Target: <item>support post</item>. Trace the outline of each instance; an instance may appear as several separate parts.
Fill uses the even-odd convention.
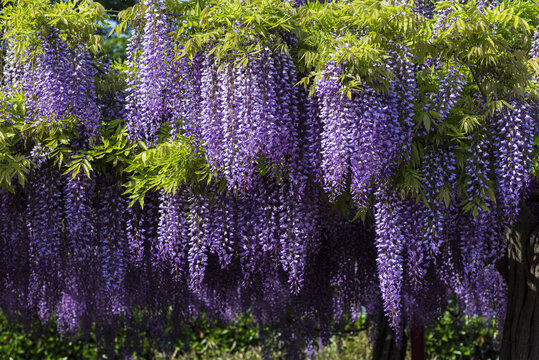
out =
[[[410,326],[411,346],[411,350],[412,360],[425,360],[425,347],[424,330],[424,326],[417,324],[413,319]]]

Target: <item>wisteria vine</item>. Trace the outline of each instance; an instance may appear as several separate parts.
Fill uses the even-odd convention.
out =
[[[56,321],[62,334],[88,333],[95,323],[102,332],[116,331],[120,323],[162,336],[170,318],[187,321],[201,314],[228,321],[249,308],[257,322],[279,330],[287,342],[311,346],[315,337],[326,343],[339,323],[365,312],[373,325],[382,311],[398,335],[405,323],[429,324],[452,295],[469,314],[493,314],[502,322],[506,285],[495,264],[507,253],[504,238],[519,216],[520,203],[532,182],[539,120],[533,91],[538,79],[526,72],[526,89],[489,91],[497,73],[478,76],[479,65],[467,63],[436,41],[458,41],[457,6],[435,7],[430,0],[398,7],[412,21],[427,21],[423,42],[387,40],[368,26],[347,25],[357,42],[337,36],[335,49],[320,45],[320,61],[313,67],[306,59],[313,56],[307,32],[277,30],[256,33],[256,26],[241,18],[225,21],[238,48],[224,50],[216,36],[175,30],[184,25],[167,12],[164,1],[144,1],[140,18],[133,20],[125,63],[112,65],[91,53],[83,41],[66,36],[61,27],[44,26],[22,56],[9,41],[1,82],[1,126],[47,130],[41,138],[30,131],[20,136],[13,153],[29,162],[27,182],[0,191],[0,305],[3,313]],[[130,203],[124,192],[137,155],[147,167],[160,154],[149,151],[184,141],[194,148],[188,159],[203,159],[203,166],[192,171],[197,177],[172,188],[155,184],[143,190],[144,201]],[[123,89],[99,98],[97,83],[105,80],[111,71],[121,78]],[[531,58],[538,57],[538,37],[536,28],[525,51]],[[494,3],[477,2],[475,12],[483,15],[496,7]],[[177,163],[165,164],[165,179],[179,173]],[[84,165],[61,170],[62,162],[69,157]],[[357,51],[357,59],[342,57],[344,51]],[[54,142],[62,144],[62,151],[48,151]],[[311,6],[300,2],[278,6]],[[427,54],[420,51],[433,43]]]

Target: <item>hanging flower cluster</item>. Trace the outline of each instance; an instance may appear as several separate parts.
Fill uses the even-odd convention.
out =
[[[88,51],[82,44],[74,48],[69,48],[66,43],[59,38],[58,33],[55,29],[50,29],[47,33],[41,34],[41,45],[39,53],[34,62],[26,62],[15,67],[22,67],[24,73],[19,81],[25,94],[27,106],[27,121],[38,124],[43,122],[49,124],[57,124],[70,117],[74,117],[79,120],[79,130],[83,138],[97,137],[101,112],[96,99],[94,81],[95,71]]]
[[[140,35],[135,33],[131,42],[140,41],[139,36],[143,39],[139,44],[130,44],[130,50],[132,65],[137,67],[136,84],[133,89],[131,110],[128,114],[128,129],[132,137],[150,142],[154,142],[159,127],[169,116],[170,109],[167,105],[166,91],[170,74],[170,61],[172,41],[167,37],[168,25],[165,17],[162,13],[165,5],[160,1],[149,1],[145,17],[146,23]]]
[[[533,166],[532,156],[533,146],[533,137],[537,132],[537,124],[533,117],[533,109],[526,101],[513,101],[511,105],[512,109],[506,108],[496,115],[493,121],[493,142],[497,144],[495,151],[495,168],[499,202],[501,209],[505,213],[507,224],[513,223],[518,213],[520,200],[531,180],[531,175],[530,171]]]
[[[188,135],[199,135],[199,125],[196,125],[200,110],[201,98],[200,89],[202,58],[198,55],[190,62],[186,57],[176,61],[174,49],[178,44],[168,35],[171,30],[171,22],[165,14],[163,0],[148,0],[146,4],[145,22],[144,27],[139,25],[134,28],[128,46],[128,62],[126,118],[128,130],[131,138],[152,143],[156,143],[159,129],[164,125],[170,125],[173,134],[183,131]]]
[[[222,71],[218,71],[219,64],[215,63],[210,56],[206,57],[203,64],[201,86],[202,99],[200,133],[207,160],[215,173],[225,177],[229,188],[243,192],[252,188],[259,167],[266,165],[274,175],[279,175],[288,163],[297,162],[298,143],[297,132],[299,120],[297,88],[294,87],[295,77],[295,68],[291,58],[265,49],[248,62],[246,66],[235,66],[232,61],[224,63]]]
[[[348,180],[351,184],[351,191],[356,205],[361,208],[367,206],[369,194],[373,193],[375,182],[383,182],[394,174],[399,162],[405,158],[409,151],[413,133],[413,110],[410,105],[416,95],[414,75],[410,61],[406,53],[394,56],[393,61],[386,67],[396,76],[389,83],[389,94],[379,94],[367,85],[360,91],[354,92],[349,99],[341,90],[339,78],[343,70],[342,66],[332,62],[328,63],[317,89],[320,104],[319,115],[323,125],[323,130],[321,135],[322,173],[324,189],[334,198],[342,193],[345,189]]]
[[[44,322],[55,314],[60,331],[73,334],[90,329],[79,326],[96,322],[115,330],[119,319],[130,322],[133,310],[139,306],[149,307],[151,321],[165,321],[164,314],[171,305],[178,317],[197,316],[201,310],[225,319],[251,305],[257,320],[278,325],[286,312],[287,304],[294,304],[299,317],[309,314],[329,329],[331,322],[349,314],[357,317],[362,305],[368,305],[373,316],[379,305],[374,268],[369,262],[357,264],[355,258],[367,250],[374,254],[370,225],[348,222],[338,213],[314,200],[314,193],[304,198],[298,197],[289,183],[277,183],[269,178],[258,178],[252,193],[238,197],[222,192],[213,184],[198,191],[183,187],[174,194],[148,194],[144,207],[129,207],[119,188],[104,178],[90,179],[82,173],[72,178],[61,177],[51,165],[47,163],[36,170],[22,224],[13,216],[1,217],[1,229],[12,229],[17,236],[2,236],[2,253],[9,251],[13,264],[2,269],[2,282],[11,295],[2,297],[2,308],[15,312],[24,307],[27,314],[37,313]],[[16,197],[2,192],[2,212],[17,208]],[[315,323],[306,320],[297,331],[315,331]],[[28,287],[19,288],[17,279],[29,279]],[[332,254],[330,258],[319,253],[325,248]],[[323,279],[323,283],[311,282],[312,276]],[[315,296],[321,291],[327,292],[327,297]],[[20,267],[27,261],[31,266]]]
[[[450,66],[443,79],[439,79],[439,91],[434,94],[425,107],[426,112],[431,111],[435,111],[435,116],[431,118],[434,126],[441,122],[446,118],[450,111],[450,110],[454,108],[458,99],[459,99],[465,84],[465,80],[463,74],[454,67]]]

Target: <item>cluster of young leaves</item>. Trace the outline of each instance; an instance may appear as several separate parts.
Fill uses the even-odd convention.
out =
[[[144,205],[144,195],[151,190],[162,190],[174,193],[181,184],[188,184],[194,187],[199,182],[210,176],[210,171],[204,158],[190,138],[179,136],[174,139],[167,139],[150,148],[142,141],[131,141],[128,136],[126,128],[122,126],[122,120],[118,119],[110,122],[102,124],[100,141],[86,149],[73,154],[65,165],[65,174],[70,174],[74,178],[82,170],[89,178],[98,174],[105,176],[111,176],[113,181],[118,181],[126,187],[125,192],[132,201],[131,205],[138,201]]]
[[[40,49],[40,38],[53,28],[59,30],[59,37],[69,45],[85,43],[93,53],[98,53],[103,43],[103,38],[96,33],[99,27],[106,24],[107,15],[105,9],[100,3],[91,1],[79,1],[75,0],[51,2],[47,0],[21,0],[17,1],[1,0],[3,8],[0,12],[0,19],[5,30],[4,39],[10,39],[12,49],[17,56],[22,57],[27,55],[27,48]]]
[[[32,144],[37,144],[42,154],[64,170],[64,174],[74,177],[82,171],[90,178],[98,175],[110,177],[117,182],[126,186],[126,192],[133,203],[138,201],[143,205],[145,194],[151,190],[163,190],[167,192],[175,192],[180,185],[185,183],[195,187],[199,182],[212,180],[209,168],[203,156],[189,138],[181,137],[160,143],[149,149],[143,141],[134,142],[129,139],[121,119],[101,124],[101,138],[96,143],[88,144],[83,148],[76,148],[73,143],[77,129],[60,126],[49,126],[42,124],[35,126],[18,122],[6,124],[6,120],[0,119],[0,188],[13,191],[14,178],[22,185],[24,185],[28,171],[34,164],[30,155]]]
[[[16,99],[10,99],[13,101],[8,101],[4,94],[0,94],[0,187],[13,192],[13,184],[15,180],[21,184],[19,185],[24,185],[28,169],[31,163],[24,155],[17,151],[18,146],[21,140],[20,132],[15,128],[7,116],[8,112],[17,112],[22,110],[23,103]]]
[[[196,189],[198,184],[204,181],[210,182],[212,180],[211,171],[202,153],[197,150],[196,146],[189,137],[181,137],[158,144],[152,148],[148,148],[134,156],[129,162],[129,166],[124,170],[130,174],[129,179],[125,185],[127,195],[128,193],[132,204],[138,201],[143,205],[144,201],[144,195],[151,190],[163,190],[167,193],[175,193],[180,186],[185,184]]]
[[[203,8],[198,17],[198,22],[192,20],[194,14],[200,8],[198,4],[188,15],[187,30],[183,27],[173,33],[179,42],[186,37],[181,55],[193,56],[197,52],[204,49],[207,54],[214,56],[217,61],[232,58],[239,64],[245,65],[250,57],[267,48],[284,53],[290,53],[290,39],[283,35],[292,35],[298,30],[297,23],[297,10],[290,1],[270,0],[217,0]]]
[[[125,178],[124,171],[132,157],[146,145],[142,142],[134,142],[129,140],[126,128],[122,125],[123,119],[117,119],[109,122],[102,122],[100,130],[100,140],[84,149],[79,149],[71,154],[69,160],[65,162],[65,174],[70,174],[74,178],[81,171],[83,171],[90,178],[94,172],[102,175],[113,176],[114,179],[121,180]]]
[[[528,56],[531,40],[539,18],[539,6],[527,1],[502,2],[497,6],[491,9],[487,7],[480,11],[474,1],[463,3],[446,1],[437,3],[437,8],[447,7],[452,10],[443,21],[442,31],[430,41],[438,57],[455,59],[458,63],[469,68],[479,91],[487,104],[486,116],[491,116],[497,110],[495,105],[491,100],[503,99],[510,95],[522,97],[530,80],[530,74],[527,69]]]
[[[73,152],[72,146],[74,139],[78,139],[78,119],[71,116],[64,118],[56,123],[39,122],[27,121],[25,117],[26,113],[25,98],[22,92],[15,91],[8,94],[0,91],[0,188],[12,191],[15,179],[21,185],[25,184],[27,174],[30,169],[40,157],[46,157],[52,159],[55,164],[62,166],[69,160]]]
[[[0,128],[0,188],[12,189],[12,180],[15,176],[23,186],[29,168],[34,165],[28,153],[32,150],[31,144],[37,144],[44,155],[64,170],[64,174],[74,177],[82,171],[90,178],[99,175],[108,177],[126,187],[126,192],[133,203],[138,201],[143,205],[145,194],[151,190],[163,190],[167,192],[175,192],[180,185],[186,183],[195,187],[199,182],[212,180],[209,169],[203,155],[188,137],[179,136],[174,139],[165,139],[150,149],[143,141],[130,141],[122,119],[102,122],[100,130],[100,139],[94,143],[89,143],[81,148],[79,143],[73,144],[76,137],[76,120],[63,126],[52,126],[44,124],[33,124],[21,122],[12,123],[8,126]],[[17,147],[22,150],[17,152]]]
[[[117,17],[120,22],[113,28],[109,34],[109,37],[115,31],[118,38],[123,34],[128,33],[129,28],[131,28],[138,26],[144,22],[144,15],[146,11],[147,7],[144,2],[139,2],[130,7],[119,12]]]
[[[338,2],[326,4],[317,2],[310,2],[298,10],[298,43],[295,53],[297,66],[304,76],[300,82],[306,87],[312,84],[310,93],[313,93],[321,73],[325,68],[327,63],[331,61],[344,65],[346,70],[341,79],[348,96],[355,90],[361,89],[362,84],[366,83],[381,91],[387,91],[387,81],[390,76],[384,66],[391,50],[402,51],[402,45],[407,46],[413,45],[418,48],[425,47],[429,32],[424,18],[412,12],[409,6],[396,6],[389,2],[371,0],[365,1],[356,0],[351,2]]]
[[[13,191],[14,179],[24,186],[28,171],[40,157],[46,157],[51,159],[59,166],[64,166],[71,158],[74,151],[72,148],[73,142],[77,137],[78,119],[71,117],[67,117],[55,124],[43,122],[39,123],[24,120],[26,111],[24,96],[20,91],[8,95],[0,93],[0,188]]]

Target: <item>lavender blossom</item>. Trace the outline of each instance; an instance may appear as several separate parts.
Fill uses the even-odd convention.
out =
[[[171,49],[172,45],[171,39],[167,36],[168,26],[164,13],[164,3],[159,0],[147,0],[146,21],[142,37],[142,43],[138,43],[138,38],[133,39],[133,43],[130,48],[132,59],[132,66],[139,66],[132,68],[136,73],[130,83],[135,86],[128,99],[129,105],[128,126],[131,138],[144,140],[150,143],[154,143],[161,124],[169,120],[171,114],[165,94],[171,73],[170,64]]]
[[[533,165],[532,158],[533,137],[536,131],[536,125],[532,116],[532,107],[524,101],[512,101],[512,109],[506,108],[495,115],[492,126],[493,140],[497,145],[495,149],[495,169],[499,203],[504,212],[507,219],[507,225],[510,226],[515,220],[519,210],[519,202],[530,182]]]
[[[35,65],[30,62],[24,65],[25,77],[23,88],[27,102],[27,120],[37,124],[42,122],[56,124],[72,115],[78,119],[81,134],[88,138],[97,136],[100,118],[100,110],[97,104],[93,78],[95,74],[87,49],[81,45],[73,49],[68,49],[67,45],[58,36],[57,31],[51,30],[48,35],[42,35],[41,52],[35,60]]]
[[[29,238],[30,276],[28,300],[31,307],[35,309],[42,320],[48,320],[50,315],[54,312],[58,298],[58,294],[62,289],[62,250],[63,237],[62,228],[63,208],[61,178],[58,170],[48,163],[33,171],[31,178],[31,186],[28,193],[28,202],[26,214],[26,224]]]

